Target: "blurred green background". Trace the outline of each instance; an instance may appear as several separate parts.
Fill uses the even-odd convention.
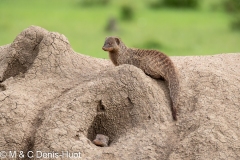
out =
[[[119,36],[125,43],[129,47],[157,49],[169,55],[204,55],[235,52],[240,52],[240,32],[233,27],[234,16],[225,9],[227,8],[231,11],[231,5],[227,5],[226,0],[183,0],[187,4],[178,4],[178,0],[172,0],[173,4],[167,4],[167,0],[85,0],[0,0],[0,46],[11,43],[20,32],[31,25],[37,25],[51,31],[59,32],[67,37],[71,45],[76,52],[96,57],[108,58],[108,54],[101,49],[106,36]],[[234,1],[238,3],[240,0]]]

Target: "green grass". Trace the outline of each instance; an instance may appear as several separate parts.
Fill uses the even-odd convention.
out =
[[[120,19],[120,6],[130,1],[112,1],[108,6],[100,6],[84,7],[79,4],[80,0],[0,0],[0,45],[4,45],[12,42],[17,35],[24,29],[31,25],[38,25],[50,31],[54,31],[64,34],[68,39],[74,50],[80,53],[90,55],[96,57],[108,58],[107,53],[101,50],[104,40],[106,36],[114,35],[118,36],[130,47],[144,48],[146,42],[153,41],[159,43],[159,49],[169,55],[199,55],[225,53],[236,52],[240,52],[240,33],[231,31],[229,26],[230,20],[230,16],[225,13],[221,10],[211,11],[211,4],[205,0],[201,8],[194,10],[184,10],[164,9],[152,10],[146,6],[146,1],[133,0],[128,4],[134,6],[134,20],[129,22],[125,22]],[[115,33],[108,33],[104,31],[107,21],[111,17],[115,17],[118,23],[119,31]]]

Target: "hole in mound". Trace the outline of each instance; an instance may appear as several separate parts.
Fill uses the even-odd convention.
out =
[[[6,86],[5,85],[0,83],[0,91],[5,91],[6,90]]]
[[[97,115],[94,119],[91,125],[88,130],[87,138],[92,142],[96,137],[97,134],[101,134],[105,135],[109,137],[109,144],[111,144],[111,142],[115,139],[116,135],[113,131],[113,128],[111,131],[111,127],[112,129],[114,125],[113,122],[114,121],[107,120],[106,116],[103,114],[99,115]]]
[[[19,61],[20,57],[14,57],[15,59],[10,61],[7,68],[6,69],[2,78],[2,82],[11,77],[14,77],[20,74],[24,74],[32,65],[38,54],[39,50],[39,48],[37,44],[33,49],[34,50],[26,51],[21,51],[21,55],[24,56],[20,58],[24,58],[26,62],[24,63],[22,63]],[[31,52],[29,53],[23,53],[25,52]],[[25,75],[20,75],[23,76]]]
[[[11,62],[8,66],[5,72],[3,77],[3,81],[11,77],[13,77],[17,75],[21,72],[21,73],[25,73],[27,71],[27,67],[23,65],[18,61],[20,60],[15,60]]]
[[[128,101],[132,106],[133,104],[132,100],[128,97],[127,98]]]
[[[97,112],[104,112],[105,111],[105,107],[102,103],[102,100],[100,100],[97,106]]]
[[[151,120],[151,116],[149,114],[148,119]]]
[[[101,100],[97,105],[97,115],[96,115],[88,129],[87,133],[87,137],[91,142],[95,139],[97,134],[101,134],[109,137],[109,145],[111,145],[111,143],[116,142],[119,137],[126,132],[128,128],[132,128],[133,126],[137,125],[137,122],[134,115],[134,105],[130,98],[126,96],[126,98],[121,100],[121,103],[110,107],[103,104]]]
[[[73,137],[75,140],[79,140],[80,135],[79,134],[80,131],[77,131],[76,135]]]

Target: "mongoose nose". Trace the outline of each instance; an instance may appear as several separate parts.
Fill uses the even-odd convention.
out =
[[[102,49],[105,51],[106,51],[106,49],[103,45]]]

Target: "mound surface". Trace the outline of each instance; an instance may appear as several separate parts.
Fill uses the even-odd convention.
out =
[[[113,66],[110,61],[90,57],[74,52],[65,36],[36,26],[31,26],[19,34],[11,44],[0,47],[0,151],[22,151],[28,160],[27,153],[31,152],[36,160],[41,155],[39,151],[46,153],[58,153],[62,155],[62,151],[68,151],[69,155],[66,154],[55,159],[68,159],[71,153],[81,153],[82,159],[107,159],[111,160],[126,159],[167,159],[171,160],[192,159],[240,159],[240,54],[224,54],[209,56],[171,57],[179,71],[181,88],[178,121],[173,121],[171,115],[169,93],[165,82],[152,79],[144,74],[140,69],[130,65]],[[98,147],[91,142],[97,134],[108,135],[110,143],[109,147]]]

